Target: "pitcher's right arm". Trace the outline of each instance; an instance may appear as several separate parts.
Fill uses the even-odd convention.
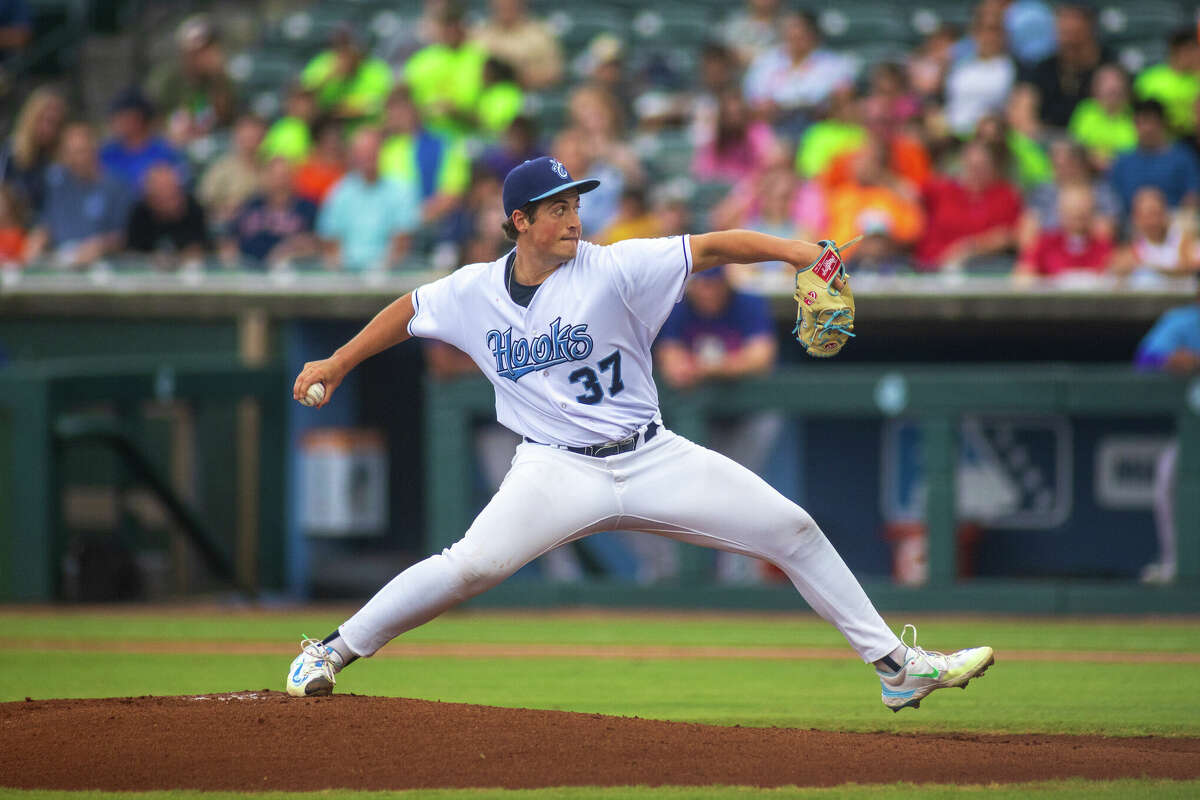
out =
[[[397,299],[382,310],[357,334],[328,358],[306,363],[294,382],[293,397],[301,403],[310,386],[318,382],[325,383],[325,396],[317,408],[328,404],[334,391],[348,373],[364,360],[410,338],[408,327],[414,315],[413,296],[411,292]]]

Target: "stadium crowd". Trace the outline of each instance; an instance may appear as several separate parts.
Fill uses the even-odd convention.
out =
[[[913,48],[870,60],[825,45],[818,17],[777,0],[748,0],[713,27],[688,68],[645,52],[635,55],[622,37],[600,30],[580,52],[567,52],[552,25],[532,14],[522,0],[493,0],[476,15],[449,0],[427,0],[421,17],[372,43],[356,25],[334,25],[323,48],[279,91],[279,113],[270,119],[251,112],[213,19],[199,15],[183,22],[175,36],[178,58],[113,96],[103,130],[76,119],[59,91],[46,85],[29,94],[1,151],[0,258],[6,268],[74,269],[120,255],[161,270],[232,267],[262,270],[302,264],[349,271],[443,267],[495,258],[508,247],[501,232],[499,190],[506,171],[530,156],[552,153],[577,177],[598,177],[603,184],[582,203],[585,236],[598,241],[736,226],[807,239],[867,237],[852,255],[855,269],[886,272],[971,270],[1010,272],[1017,278],[1113,272],[1145,280],[1200,271],[1195,231],[1200,194],[1200,44],[1195,23],[1163,33],[1166,59],[1129,72],[1101,36],[1093,6],[1027,0],[981,0],[963,30],[942,21]],[[565,99],[557,114],[546,98]]]

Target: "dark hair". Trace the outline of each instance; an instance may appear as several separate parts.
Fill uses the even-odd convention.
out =
[[[1169,50],[1174,51],[1180,48],[1197,44],[1197,33],[1195,29],[1185,27],[1177,30],[1172,33],[1169,39]]]
[[[536,218],[537,210],[543,201],[533,201],[513,211],[513,214],[520,212],[532,223]],[[502,230],[506,238],[511,241],[516,242],[518,238],[519,232],[516,228],[511,215],[502,224]]]
[[[1165,123],[1166,117],[1164,106],[1160,101],[1150,98],[1135,101],[1132,105],[1132,112],[1135,117],[1139,115],[1155,115],[1160,121]]]

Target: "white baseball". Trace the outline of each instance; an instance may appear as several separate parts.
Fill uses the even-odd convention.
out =
[[[323,382],[318,382],[313,384],[308,388],[305,398],[301,401],[303,406],[310,407],[315,406],[321,403],[325,396],[325,388]]]

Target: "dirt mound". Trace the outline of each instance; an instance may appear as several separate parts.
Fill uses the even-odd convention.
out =
[[[826,785],[898,781],[972,783],[1036,780],[1075,776],[1099,779],[1132,777],[1200,778],[1200,740],[1168,738],[1117,739],[1100,737],[853,734],[793,729],[725,727],[563,712],[500,708],[352,695],[297,700],[267,690],[220,695],[0,703],[0,787],[124,790],[172,789],[243,790],[388,789],[448,787],[537,787],[567,785],[687,784]]]

